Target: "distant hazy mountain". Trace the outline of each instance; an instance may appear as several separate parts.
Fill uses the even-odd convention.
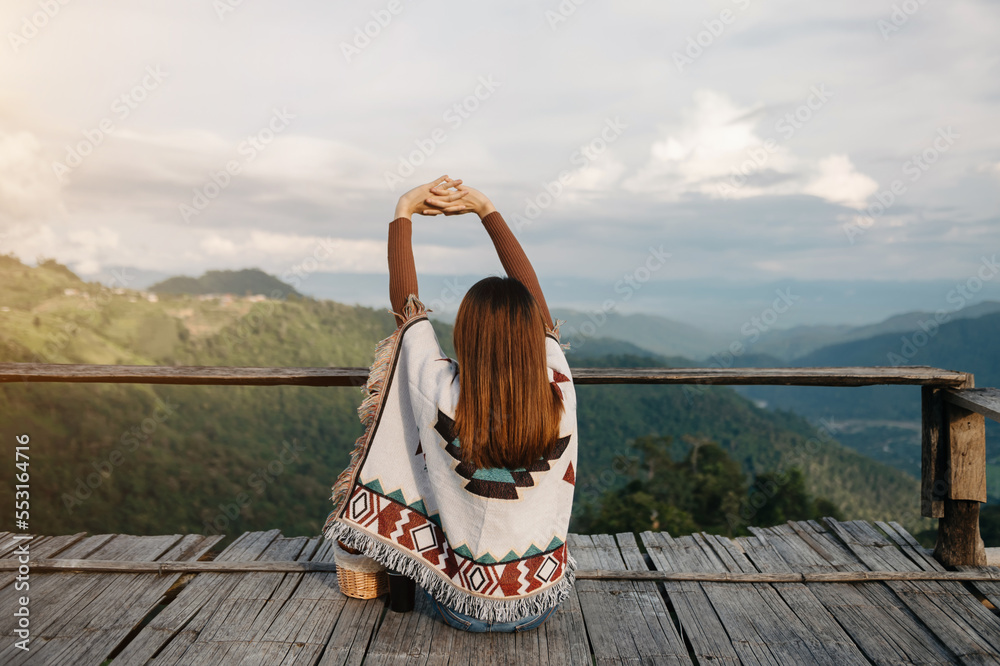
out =
[[[565,336],[562,341],[571,343],[570,349],[566,350],[567,357],[571,360],[584,356],[633,356],[641,358],[652,358],[657,356],[656,352],[649,351],[629,342],[607,337],[601,337],[588,339],[585,346],[573,344],[571,338]]]
[[[774,408],[786,409],[805,416],[814,422],[826,418],[838,440],[864,454],[915,475],[920,472],[920,391],[918,387],[900,386],[879,386],[850,388],[758,386],[737,387],[739,393]],[[974,373],[977,387],[1000,387],[1000,346],[996,343],[1000,328],[1000,312],[975,317],[970,314],[990,310],[996,303],[985,303],[961,311],[963,315],[934,328],[928,322],[932,316],[925,313],[914,313],[882,322],[888,327],[896,327],[907,321],[912,322],[911,328],[824,347],[786,363],[792,367],[925,365]],[[987,421],[988,496],[995,502],[1000,493],[1000,425]],[[758,366],[738,358],[735,365]]]
[[[149,291],[162,294],[190,294],[194,295],[213,294],[232,294],[238,296],[263,295],[273,299],[281,299],[290,295],[301,296],[293,287],[258,269],[246,269],[237,271],[224,270],[207,272],[198,279],[185,276],[172,277],[150,286]]]
[[[726,337],[686,324],[655,315],[608,313],[606,317],[563,308],[553,308],[553,317],[567,320],[562,329],[565,341],[573,342],[578,351],[585,352],[588,345],[595,345],[598,337],[616,339],[647,351],[667,356],[683,356],[694,359],[702,359],[703,365],[714,366],[731,363],[726,351],[734,341],[743,344],[743,352],[734,364],[743,366],[784,365],[826,347],[888,334],[903,333],[918,330],[920,323],[932,321],[935,313],[918,311],[895,315],[877,323],[859,326],[837,325],[799,326],[787,329],[772,329],[762,333],[751,326],[757,339],[752,345],[748,336]],[[986,301],[948,314],[948,322],[970,319],[1000,312],[1000,302]],[[605,348],[612,343],[606,340],[600,343]],[[605,353],[619,353],[611,347]],[[879,364],[886,364],[884,358]]]
[[[170,277],[171,273],[167,272],[143,269],[130,266],[110,265],[102,267],[100,274],[87,277],[107,286],[118,288],[123,287],[136,290],[146,290],[151,286]]]
[[[75,532],[149,534],[202,532],[211,528],[230,534],[281,526],[288,535],[317,534],[328,513],[330,486],[344,467],[361,429],[356,410],[362,396],[357,387],[341,388],[101,384],[19,383],[0,385],[0,436],[11,442],[16,433],[32,434],[32,469],[41,469],[32,490],[44,499],[31,515],[40,532],[54,534]],[[148,299],[133,291],[118,293],[81,280],[55,263],[32,268],[0,255],[0,361],[145,365],[359,367],[370,363],[376,342],[395,329],[392,316],[384,311],[308,299],[260,302],[240,297],[221,304],[184,294]],[[830,499],[851,518],[897,519],[916,533],[923,523],[910,511],[919,489],[917,479],[841,447],[798,416],[760,409],[728,388],[636,385],[579,386],[578,422],[581,445],[576,472],[577,493],[596,497],[627,482],[615,463],[633,456],[632,440],[649,434],[671,436],[680,444],[687,433],[717,441],[748,475],[776,469],[780,463],[798,456],[809,492]],[[596,335],[576,351],[617,349],[616,355],[572,358],[572,367],[677,366],[679,359],[641,356],[631,345],[611,343]],[[439,322],[434,325],[448,354],[452,328]],[[0,483],[0,504],[13,502],[14,485]],[[806,445],[814,436],[821,445],[814,451]]]
[[[800,326],[784,330],[776,329],[764,333],[752,348],[755,352],[769,354],[784,360],[795,359],[827,346],[875,337],[882,334],[913,331],[918,329],[920,322],[928,322],[934,320],[934,312],[915,311],[892,316],[878,323],[860,326]],[[976,318],[981,316],[1000,312],[1000,301],[986,301],[955,311],[948,311],[948,321]]]
[[[567,320],[560,330],[563,342],[569,342],[576,352],[590,354],[589,347],[602,345],[607,346],[607,342],[598,343],[598,338],[614,338],[651,352],[666,356],[684,356],[690,358],[701,358],[729,344],[719,336],[693,326],[655,315],[635,314],[603,313],[599,315],[561,308],[553,308],[551,312],[553,318]]]

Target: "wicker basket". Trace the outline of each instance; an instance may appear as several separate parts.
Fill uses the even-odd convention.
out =
[[[336,564],[338,582],[341,592],[347,596],[360,599],[372,599],[388,592],[388,577],[385,567],[374,560],[347,546],[338,541],[334,541],[334,559]]]

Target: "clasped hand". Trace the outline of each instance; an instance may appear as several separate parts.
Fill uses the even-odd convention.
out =
[[[397,204],[395,218],[410,217],[414,214],[431,216],[438,215],[457,215],[474,212],[481,218],[496,210],[488,198],[479,191],[464,185],[461,179],[451,179],[446,174],[433,181],[416,187],[402,195]]]

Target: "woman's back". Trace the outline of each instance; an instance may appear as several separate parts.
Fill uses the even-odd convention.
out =
[[[403,205],[410,193],[399,200],[404,212],[389,226],[390,293],[399,328],[379,345],[366,389],[369,393],[359,410],[366,430],[352,455],[352,462],[334,485],[334,508],[323,531],[330,538],[336,538],[412,578],[448,609],[488,623],[504,623],[547,613],[571,591],[575,564],[565,544],[572,505],[577,451],[576,397],[571,373],[533,270],[500,214],[478,193],[476,208],[511,278],[485,278],[466,294],[455,328],[456,361],[445,357],[417,293],[410,238],[410,213],[420,212],[418,203]]]

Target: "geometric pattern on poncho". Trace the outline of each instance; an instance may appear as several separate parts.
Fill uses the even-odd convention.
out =
[[[539,475],[552,469],[549,463],[561,457],[570,442],[569,436],[558,439],[553,445],[549,453],[527,467],[513,469],[497,468],[478,469],[472,465],[462,461],[460,446],[456,445],[455,421],[439,410],[434,428],[441,438],[446,451],[457,461],[454,471],[469,481],[463,488],[472,494],[493,499],[514,500],[521,500],[517,489],[535,486],[535,475]],[[556,370],[551,385],[562,400],[562,392],[557,383],[571,381],[564,375]],[[570,485],[575,485],[575,478],[571,472],[563,477]],[[422,454],[422,444],[418,443],[416,455]]]
[[[419,558],[441,575],[480,595],[500,599],[527,594],[560,576],[566,565],[567,547],[557,538],[551,543],[554,547],[543,552],[532,546],[522,557],[513,558],[511,553],[498,562],[489,562],[493,556],[481,557],[479,562],[467,555],[468,548],[451,549],[442,528],[423,514],[394,499],[376,492],[368,487],[357,484],[349,499],[345,519],[369,530],[377,531],[378,535]]]

